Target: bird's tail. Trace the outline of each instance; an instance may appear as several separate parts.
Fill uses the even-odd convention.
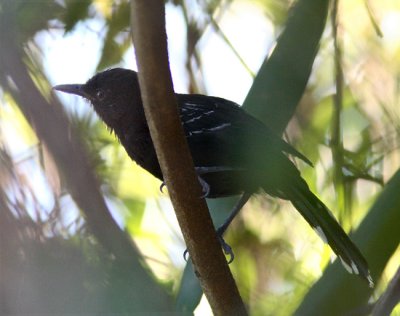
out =
[[[367,262],[359,250],[349,238],[333,216],[329,209],[310,191],[307,184],[303,181],[302,185],[296,186],[291,186],[289,198],[294,206],[324,241],[329,244],[329,245],[338,257],[343,265],[349,273],[353,273],[361,276],[369,282],[369,286],[373,288],[373,281],[369,271]]]

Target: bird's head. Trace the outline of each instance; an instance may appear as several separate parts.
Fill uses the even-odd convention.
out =
[[[138,110],[142,113],[142,105],[137,74],[135,71],[119,68],[114,68],[98,73],[84,84],[69,84],[57,85],[52,88],[55,90],[77,95],[89,100],[95,110],[101,118],[110,128],[114,130],[124,122],[133,119]]]

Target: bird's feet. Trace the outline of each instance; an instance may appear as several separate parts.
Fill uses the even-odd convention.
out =
[[[232,248],[225,241],[222,236],[222,235],[217,234],[219,235],[217,237],[223,250],[225,255],[228,256],[229,256],[229,260],[227,262],[229,265],[232,261],[233,262],[235,256],[234,255]],[[187,249],[186,249],[183,254],[183,257],[185,261],[188,261],[189,253]]]
[[[198,178],[200,184],[202,188],[203,195],[201,195],[201,198],[207,198],[210,192],[210,187],[207,182],[203,180],[199,175]],[[164,193],[163,190],[166,186],[165,182],[162,182],[159,189],[161,193]]]
[[[208,196],[210,192],[210,188],[209,184],[205,181],[199,176],[198,175],[198,179],[200,184],[202,188],[203,196],[202,194],[201,198],[205,198],[208,197]]]
[[[159,188],[160,192],[163,193],[164,193],[163,190],[166,185],[165,182],[162,182]]]
[[[229,257],[228,264],[232,263],[235,257],[231,246],[225,242],[225,241],[222,236],[223,235],[218,235],[218,239],[223,250],[225,255]]]

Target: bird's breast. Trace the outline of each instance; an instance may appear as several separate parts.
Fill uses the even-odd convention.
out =
[[[148,131],[127,131],[119,138],[123,146],[131,159],[135,161],[139,165],[156,177],[162,180],[162,175],[161,171],[153,144],[150,135]]]

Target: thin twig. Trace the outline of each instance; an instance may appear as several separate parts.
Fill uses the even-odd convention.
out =
[[[333,115],[332,119],[331,142],[332,153],[334,164],[334,183],[338,197],[339,209],[343,210],[347,208],[346,202],[346,198],[342,168],[344,166],[343,155],[342,124],[341,118],[343,105],[343,82],[342,59],[342,53],[341,44],[338,37],[338,14],[339,0],[334,0],[332,4],[333,7],[331,17],[332,33],[334,49],[334,69],[336,93],[333,96]],[[339,213],[339,218],[341,218],[342,212]]]
[[[212,26],[213,26],[216,31],[221,37],[223,40],[229,47],[239,61],[248,73],[254,78],[256,74],[253,72],[242,57],[229,39],[222,30],[217,22],[212,16],[209,17]]]

